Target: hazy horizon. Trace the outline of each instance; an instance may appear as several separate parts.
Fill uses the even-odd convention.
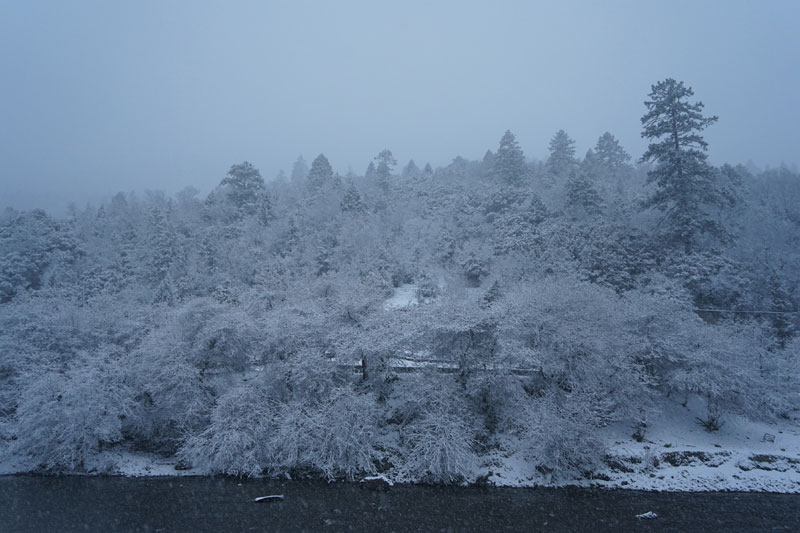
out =
[[[544,159],[552,133],[564,128],[575,141],[581,157],[605,130],[612,132],[636,159],[645,149],[639,120],[651,85],[669,76],[685,82],[720,121],[706,131],[711,162],[752,163],[761,166],[797,165],[800,115],[794,96],[800,81],[800,51],[796,44],[800,4],[792,1],[752,2],[571,2],[559,4],[464,2],[406,2],[394,7],[365,2],[236,2],[231,5],[202,2],[0,2],[0,66],[5,77],[0,107],[0,208],[63,210],[68,203],[98,202],[118,191],[163,190],[171,194],[189,185],[208,192],[234,163],[251,161],[268,181],[303,155],[307,162],[324,152],[336,171],[361,173],[382,148],[390,148],[402,166],[411,158],[419,164],[445,165],[457,156],[479,160],[511,128],[529,159]]]

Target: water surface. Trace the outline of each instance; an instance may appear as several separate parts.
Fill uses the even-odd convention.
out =
[[[358,484],[192,477],[168,478],[4,476],[0,478],[0,531],[382,531],[753,531],[800,531],[800,495],[749,493],[657,493],[587,489],[533,489],[396,486],[385,492],[371,491]],[[283,501],[253,503],[253,498],[270,494],[284,494]],[[653,520],[636,519],[637,514],[653,511],[660,517]]]

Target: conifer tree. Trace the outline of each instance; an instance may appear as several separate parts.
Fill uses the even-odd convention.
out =
[[[778,348],[784,348],[787,341],[796,335],[796,325],[794,321],[793,313],[796,309],[790,292],[777,272],[772,272],[769,278],[770,292],[770,303],[774,313],[771,317],[771,325],[777,340],[776,344]]]
[[[309,188],[312,192],[317,191],[324,187],[327,184],[331,183],[333,179],[333,170],[328,160],[323,154],[319,154],[313,161],[307,176],[307,183]]]
[[[309,169],[307,164],[305,160],[301,154],[294,163],[291,174],[291,179],[293,183],[300,183],[305,180],[307,174]]]
[[[260,214],[262,209],[265,197],[265,186],[264,181],[258,169],[248,162],[244,161],[242,164],[232,165],[225,178],[222,180],[221,185],[228,187],[227,196],[232,202],[243,214],[248,215]]]
[[[390,180],[392,171],[397,162],[390,150],[384,149],[376,156],[375,160],[377,164],[375,172],[380,187],[386,192],[389,190],[391,182]]]
[[[609,175],[617,175],[628,163],[631,159],[631,157],[620,144],[616,138],[610,132],[605,132],[598,140],[594,152],[594,156],[598,165]]]
[[[549,144],[549,150],[550,154],[546,163],[547,169],[552,178],[562,183],[570,176],[577,166],[578,163],[575,157],[575,141],[571,139],[564,130],[559,130],[553,137]]]
[[[600,195],[594,187],[593,184],[582,171],[573,171],[566,184],[567,201],[568,207],[581,209],[591,216],[600,213],[602,209],[602,199]]]
[[[594,150],[590,148],[586,153],[580,165],[580,170],[593,180],[597,180],[603,173],[600,159],[597,155]]]
[[[501,181],[511,185],[518,186],[523,184],[525,176],[527,172],[527,168],[523,152],[513,133],[508,129],[501,139],[497,152],[494,157],[493,165],[494,175]]]
[[[167,218],[159,207],[153,206],[150,211],[148,219],[148,244],[147,249],[146,268],[148,281],[156,285],[162,282],[168,275],[172,266],[178,255],[177,244],[177,239]]]
[[[404,168],[401,175],[405,178],[414,178],[419,177],[421,171],[412,159],[408,163]]]
[[[481,175],[485,177],[490,177],[494,171],[495,158],[495,154],[491,150],[487,150],[485,154],[481,163]]]
[[[340,207],[343,212],[357,213],[365,211],[365,207],[358,190],[352,180],[350,180],[344,193],[340,203]]]
[[[365,172],[365,178],[368,180],[374,180],[376,177],[376,169],[375,165],[373,161],[370,161],[367,168]]]
[[[685,253],[690,253],[695,246],[699,235],[706,234],[726,242],[730,235],[712,212],[711,208],[733,207],[736,199],[725,191],[714,168],[707,161],[707,143],[700,134],[704,129],[718,120],[717,116],[705,117],[702,112],[703,102],[692,103],[687,100],[694,95],[692,89],[670,78],[653,85],[646,104],[647,112],[641,119],[643,127],[642,137],[651,141],[641,161],[655,163],[655,168],[648,173],[648,181],[655,184],[656,191],[642,205],[646,208],[654,208],[665,213],[659,225],[661,234],[670,244],[682,246]]]

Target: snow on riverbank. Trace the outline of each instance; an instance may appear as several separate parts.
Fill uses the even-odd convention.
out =
[[[611,443],[604,465],[584,478],[556,480],[535,470],[530,463],[514,455],[493,457],[489,468],[493,473],[489,481],[499,486],[577,486],[662,491],[753,491],[800,493],[800,425],[784,421],[773,424],[750,421],[736,416],[727,416],[721,429],[710,433],[695,421],[700,406],[693,402],[686,406],[665,402],[660,411],[651,421],[642,441],[634,440],[632,427],[621,425],[605,428],[603,436]]]
[[[800,426],[795,422],[783,421],[773,424],[749,421],[737,416],[727,416],[721,430],[709,433],[694,420],[700,408],[694,401],[685,406],[666,401],[650,422],[641,442],[633,438],[633,428],[621,424],[605,428],[602,435],[610,444],[605,464],[580,478],[555,478],[536,469],[534,464],[520,455],[506,451],[515,449],[512,437],[501,438],[501,449],[484,457],[483,468],[475,476],[488,476],[488,484],[512,487],[551,486],[573,486],[662,491],[749,491],[800,493]],[[91,473],[137,477],[150,476],[196,476],[210,474],[198,469],[186,468],[175,458],[166,458],[121,446],[102,452],[93,458],[87,469]],[[18,461],[14,462],[7,456],[0,463],[0,475],[26,472],[31,468]],[[394,479],[390,470],[383,475],[390,481]]]
[[[103,451],[91,458],[86,466],[86,470],[89,475],[113,475],[133,477],[166,476],[206,475],[207,473],[192,469],[184,469],[178,459],[174,457],[163,457],[157,454],[131,450],[128,446],[122,445]],[[20,458],[9,457],[0,450],[0,475],[11,475],[31,472],[33,467]]]

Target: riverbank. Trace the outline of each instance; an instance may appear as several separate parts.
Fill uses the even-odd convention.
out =
[[[800,425],[793,421],[769,423],[756,422],[732,415],[724,418],[722,428],[711,433],[696,421],[702,407],[699,402],[689,401],[685,405],[669,402],[662,405],[645,430],[634,436],[631,426],[621,424],[602,428],[601,439],[608,444],[604,461],[591,469],[565,476],[539,468],[519,452],[520,447],[512,435],[498,435],[498,446],[483,457],[480,467],[462,481],[462,485],[477,483],[491,486],[517,488],[547,487],[551,488],[568,487],[684,492],[733,491],[784,493],[800,493]],[[85,466],[88,474],[134,477],[210,476],[214,473],[183,464],[176,458],[141,452],[124,445],[101,451]],[[18,458],[5,457],[0,463],[0,475],[27,473],[31,469]],[[412,484],[421,480],[406,478],[389,468],[383,475],[392,482]],[[393,463],[390,454],[386,462]]]
[[[791,420],[772,423],[755,422],[738,416],[725,416],[724,424],[718,431],[708,432],[697,420],[698,405],[665,404],[643,434],[635,438],[629,426],[619,425],[606,428],[603,437],[609,444],[604,463],[593,471],[571,479],[558,479],[538,471],[525,462],[524,458],[499,456],[492,464],[493,470],[489,481],[498,486],[524,487],[537,485],[555,487],[572,486],[653,491],[744,491],[786,493],[800,493],[800,426]]]

